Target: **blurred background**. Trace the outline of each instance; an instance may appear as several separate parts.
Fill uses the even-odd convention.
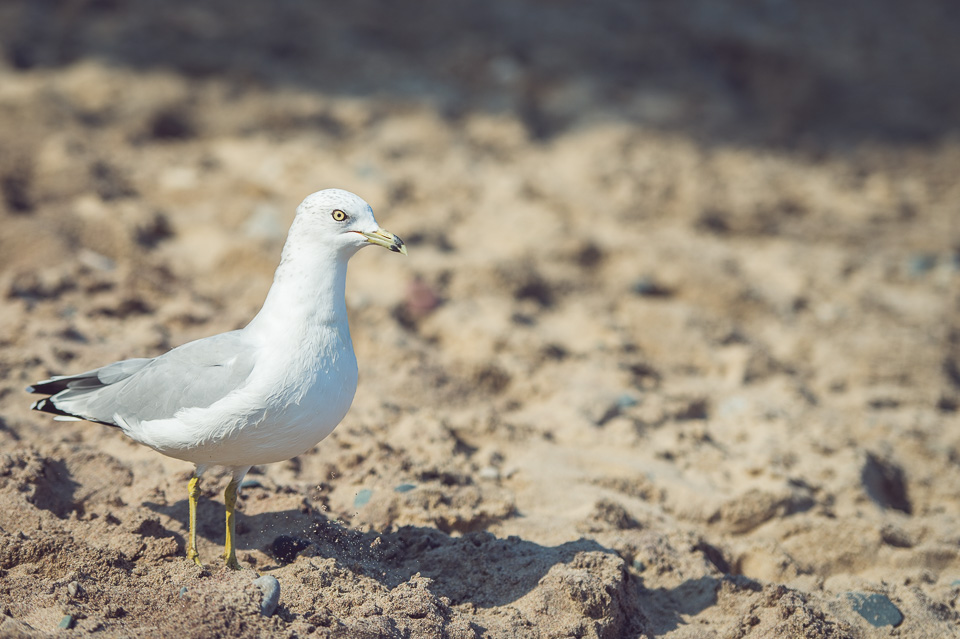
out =
[[[235,93],[291,87],[326,94],[428,104],[453,121],[475,110],[518,115],[534,139],[544,140],[586,121],[609,118],[682,131],[712,141],[817,149],[867,141],[887,143],[932,143],[956,129],[960,99],[956,79],[960,68],[955,32],[960,16],[953,2],[929,2],[909,8],[897,2],[800,3],[783,0],[717,2],[690,0],[672,3],[638,2],[428,2],[414,11],[385,2],[365,1],[349,5],[288,0],[267,4],[248,2],[175,2],[163,4],[119,0],[4,2],[2,31],[5,65],[13,72],[51,71],[93,60],[118,71],[169,72],[196,82],[222,79]],[[153,132],[165,137],[186,137],[171,124]],[[192,135],[206,132],[196,123]]]
[[[876,592],[907,614],[901,636],[935,636],[956,621],[960,472],[960,290],[960,4],[950,1],[517,1],[397,2],[1,0],[0,22],[0,442],[66,472],[71,479],[27,503],[33,479],[0,487],[8,530],[69,530],[77,557],[97,557],[90,512],[132,521],[157,516],[157,539],[180,539],[184,518],[178,476],[188,470],[95,425],[55,424],[27,411],[26,383],[127,357],[150,356],[194,338],[246,325],[264,298],[296,205],[310,192],[336,185],[371,202],[381,224],[408,241],[410,259],[369,250],[352,262],[347,298],[362,380],[353,411],[330,439],[292,463],[269,466],[258,479],[273,500],[246,500],[245,563],[269,566],[272,536],[309,516],[366,532],[416,525],[448,563],[416,546],[392,555],[349,555],[369,571],[405,576],[368,587],[351,567],[339,584],[389,598],[402,580],[421,569],[460,616],[513,637],[524,624],[498,612],[515,605],[524,619],[569,634],[589,614],[609,636],[645,632],[666,637],[694,620],[722,633],[750,609],[760,633],[779,633],[781,593],[756,594],[772,583],[803,592],[808,623],[868,624],[837,597],[846,592]],[[542,603],[564,588],[543,575],[573,561],[556,548],[588,538],[614,566],[585,588],[607,604],[567,618]],[[492,532],[510,552],[550,558],[544,566],[472,555],[456,539],[475,532]],[[87,585],[93,601],[118,601],[148,619],[135,594]],[[126,560],[153,569],[177,552],[157,543]],[[108,529],[115,548],[135,547],[144,536],[132,525]],[[521,575],[502,593],[466,581],[469,564],[498,584]],[[204,545],[219,544],[219,513],[209,504]],[[315,592],[290,608],[295,617],[320,604]],[[763,586],[721,591],[731,574]],[[342,620],[361,619],[347,603],[328,603]],[[20,599],[22,615],[45,596],[39,590]],[[170,493],[159,515],[140,505]],[[342,544],[322,547],[345,566]],[[44,500],[61,490],[69,496],[44,509]]]
[[[0,192],[8,230],[0,238],[0,266],[41,262],[84,247],[111,259],[118,257],[109,230],[78,244],[67,216],[145,217],[134,223],[148,248],[177,231],[171,219],[189,202],[191,221],[225,222],[194,197],[203,192],[242,219],[245,234],[281,240],[291,208],[306,193],[331,183],[362,190],[377,204],[420,206],[426,191],[396,168],[412,151],[428,152],[432,164],[445,164],[455,144],[511,157],[518,143],[541,149],[589,127],[618,126],[631,132],[616,151],[584,150],[618,169],[598,169],[622,201],[600,207],[632,216],[694,215],[703,229],[756,231],[811,221],[826,234],[843,232],[845,222],[810,199],[809,187],[795,186],[802,194],[771,198],[753,216],[706,205],[667,207],[662,198],[678,198],[674,185],[656,183],[624,148],[658,144],[644,136],[687,142],[706,155],[731,148],[760,156],[790,157],[809,166],[839,161],[852,188],[882,189],[868,175],[875,169],[897,173],[895,202],[882,202],[873,217],[893,216],[913,227],[930,222],[915,210],[926,194],[943,201],[957,171],[955,146],[960,110],[960,45],[954,36],[960,14],[951,1],[907,8],[894,1],[847,3],[770,1],[597,2],[434,2],[413,11],[380,1],[340,5],[289,0],[272,3],[198,2],[164,3],[92,0],[65,2],[2,2],[0,14],[4,80],[0,129]],[[21,243],[30,217],[43,220],[44,241]],[[892,228],[879,222],[847,232],[860,239]],[[280,139],[303,152],[295,160],[292,151],[269,152]],[[225,190],[246,191],[238,205],[224,204]],[[387,148],[380,154],[370,142],[382,138]],[[450,200],[448,210],[476,202]],[[212,256],[203,266],[214,268],[223,256]],[[756,185],[741,183],[730,190],[751,191]],[[946,245],[956,236],[938,233]]]

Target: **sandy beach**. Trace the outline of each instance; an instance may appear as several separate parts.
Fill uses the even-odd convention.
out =
[[[0,15],[0,637],[135,637],[758,638],[960,637],[960,39],[960,15],[948,1],[909,7],[889,0],[840,8],[831,3],[428,2],[413,16],[403,6],[366,0],[354,4],[100,1],[77,3],[4,2]],[[328,186],[351,190],[370,202],[380,223],[407,241],[408,258],[371,248],[351,260],[346,297],[361,380],[351,411],[332,435],[299,458],[253,469],[244,483],[238,518],[240,572],[222,567],[224,474],[207,473],[199,506],[200,568],[185,559],[189,464],[165,457],[100,424],[56,421],[29,408],[28,383],[133,357],[153,357],[190,340],[245,326],[264,301],[296,206],[307,194]],[[277,578],[278,608],[263,616],[258,574]]]

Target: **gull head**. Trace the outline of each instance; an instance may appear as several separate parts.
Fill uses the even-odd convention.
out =
[[[392,233],[383,229],[378,225],[370,205],[357,195],[341,189],[325,189],[307,196],[299,206],[291,233],[295,233],[312,244],[317,243],[346,260],[366,245],[376,245],[406,255],[407,251],[403,241]]]

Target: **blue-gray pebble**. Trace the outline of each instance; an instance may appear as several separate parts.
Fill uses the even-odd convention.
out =
[[[269,617],[275,612],[279,602],[280,592],[280,585],[278,580],[272,576],[266,575],[255,579],[253,583],[260,589],[262,596],[260,611],[263,616]]]
[[[370,500],[372,496],[373,491],[369,489],[361,489],[356,495],[354,501],[354,507],[359,508],[367,504]]]
[[[904,617],[900,610],[886,596],[876,593],[848,592],[844,594],[854,610],[875,627],[890,626],[896,627],[903,621]]]

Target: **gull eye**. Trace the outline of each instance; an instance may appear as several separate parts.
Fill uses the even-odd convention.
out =
[[[348,217],[346,213],[341,210],[337,209],[332,212],[332,216],[335,221],[341,222],[346,221]]]

